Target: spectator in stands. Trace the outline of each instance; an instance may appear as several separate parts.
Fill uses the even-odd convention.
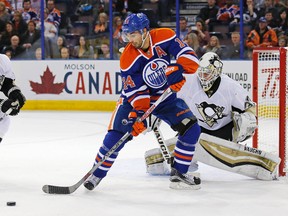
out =
[[[0,41],[0,50],[2,51],[4,47],[10,46],[11,44],[11,38],[13,35],[17,35],[17,33],[14,29],[14,26],[12,22],[10,21],[8,21],[5,26],[5,30],[2,34]]]
[[[211,52],[213,52],[216,53],[221,59],[223,54],[222,52],[222,49],[220,43],[220,42],[217,36],[211,36],[209,41],[208,45],[207,45],[203,47],[204,51],[204,53]]]
[[[59,30],[59,29],[61,22],[61,15],[60,11],[56,8],[55,7],[55,1],[53,0],[48,0],[47,3],[47,7],[49,11],[48,20],[49,22],[53,23],[58,30]]]
[[[38,60],[42,60],[42,51],[41,47],[38,47],[35,51],[35,59]]]
[[[31,20],[35,21],[39,20],[39,18],[37,14],[37,11],[33,8],[31,6],[31,0],[23,0],[22,6],[23,5],[22,16],[23,20],[27,23]]]
[[[115,16],[113,20],[113,44],[114,52],[116,53],[118,52],[120,48],[125,46],[125,44],[121,36],[122,22],[122,20],[120,16]]]
[[[12,51],[10,50],[6,50],[4,54],[7,56],[8,56],[9,59],[11,59],[12,55]]]
[[[281,35],[278,39],[278,47],[286,47],[287,45],[287,36],[285,35]]]
[[[250,32],[246,41],[246,45],[249,50],[251,51],[256,47],[273,47],[277,46],[278,42],[278,39],[276,34],[274,30],[267,27],[267,21],[265,17],[261,17],[259,20],[259,22],[258,27],[257,27]]]
[[[40,30],[36,29],[36,23],[32,20],[31,19],[28,23],[28,30],[23,34],[22,39],[22,45],[26,50],[26,51],[30,52],[31,56],[32,57],[35,51],[37,45],[38,48],[39,47],[41,43],[40,44],[41,40],[40,42],[41,33]]]
[[[100,50],[101,48],[101,51],[99,55],[98,54],[98,59],[103,60],[110,59],[110,57],[109,44],[105,42],[104,41],[101,45]]]
[[[80,36],[79,41],[79,45],[78,45],[74,47],[73,55],[75,58],[88,59],[93,59],[94,57],[94,50],[92,46],[87,43],[84,36]]]
[[[4,2],[0,2],[0,20],[4,22],[5,23],[11,20],[11,14],[7,12],[6,7]]]
[[[288,31],[288,21],[287,10],[284,8],[280,10],[277,20],[276,25],[277,27],[273,30],[275,30],[279,38],[280,35],[287,35]]]
[[[107,32],[109,31],[108,20],[108,15],[104,12],[103,12],[99,14],[98,19],[94,28],[94,32],[97,33],[95,34]]]
[[[53,23],[49,22],[48,17],[49,12],[48,8],[44,8],[44,31],[45,49],[45,55],[47,58],[51,58],[53,54],[53,47],[55,44],[57,39],[58,31],[58,30]],[[38,21],[36,29],[41,29],[41,22],[39,22]],[[60,57],[60,53],[59,56],[57,57]]]
[[[240,57],[240,33],[238,32],[233,32],[232,31],[231,36],[232,45],[228,46],[227,53],[227,59],[238,59],[239,61]]]
[[[183,40],[189,31],[188,25],[188,21],[186,17],[180,17],[179,25],[180,29],[180,33],[179,37],[182,41]]]
[[[121,35],[122,24],[122,20],[120,16],[115,16],[113,19],[113,38],[117,40],[121,43],[123,43],[123,41]]]
[[[254,28],[258,18],[259,10],[255,7],[254,0],[246,0],[246,3],[244,7],[243,15],[243,19],[244,23],[251,26],[251,29]],[[240,20],[240,13],[239,16],[236,17]]]
[[[53,23],[49,22],[48,18],[49,12],[49,11],[46,7],[44,10],[44,29],[45,27],[44,35],[46,38],[50,38],[49,39],[54,41],[54,40],[58,34],[58,30]],[[39,29],[41,28],[41,24],[39,21],[37,29],[38,28]]]
[[[216,15],[217,15],[219,8],[217,4],[216,6],[216,0],[207,0],[207,5],[205,7],[201,8],[199,13],[196,18],[196,20],[203,20],[208,27],[209,31],[213,31],[213,26],[217,21]]]
[[[273,28],[271,29],[277,28],[277,24],[275,18],[274,19],[273,14],[271,10],[270,10],[266,12],[265,15],[265,16],[267,23],[268,28]]]
[[[22,15],[20,11],[14,11],[12,22],[14,24],[14,28],[18,34],[20,38],[21,39],[23,35],[27,30],[28,28],[27,23],[23,20]]]
[[[188,33],[185,37],[183,41],[189,45],[196,53],[198,58],[202,57],[203,53],[204,55],[204,51],[203,49],[200,45],[198,38],[198,36],[192,31]]]
[[[61,56],[61,49],[62,47],[66,47],[66,40],[64,36],[60,35],[57,37],[56,44],[53,44],[52,49],[52,53],[51,57],[54,58],[59,59]]]
[[[110,58],[110,52],[109,43],[107,42],[103,42],[100,47],[101,51],[100,49],[100,54],[98,55],[98,59],[101,60],[109,60]],[[113,58],[113,59],[117,59],[118,58],[117,53],[114,53]]]
[[[10,12],[12,11],[12,7],[9,1],[7,0],[0,0],[0,2],[4,3],[5,7],[9,13]]]
[[[239,21],[237,18],[239,16],[240,12],[240,11],[239,7],[235,4],[232,3],[234,3],[233,0],[226,0],[226,4],[218,10],[217,17],[217,19],[220,23],[225,25],[229,25],[229,32],[234,31],[236,26]]]
[[[276,7],[275,6],[274,0],[265,0],[263,5],[261,7],[259,13],[259,17],[265,16],[266,12],[271,11],[273,15],[273,17],[277,17],[278,11]]]
[[[20,39],[18,35],[13,35],[11,38],[11,45],[4,48],[4,53],[6,53],[8,49],[9,50],[11,51],[11,59],[22,59],[26,57],[24,54],[25,54],[25,48],[23,48],[20,44]]]
[[[70,59],[70,57],[69,48],[65,47],[62,47],[60,51],[61,59]]]
[[[203,20],[200,20],[196,21],[196,30],[193,30],[193,32],[197,35],[200,46],[203,47],[205,45],[207,45],[210,39],[210,35],[208,30],[207,29],[204,21]]]
[[[142,7],[142,0],[136,0],[138,1],[132,0],[116,0],[115,7],[115,11],[119,13],[121,15],[122,19],[126,18],[128,12],[129,13],[138,13],[139,11]]]

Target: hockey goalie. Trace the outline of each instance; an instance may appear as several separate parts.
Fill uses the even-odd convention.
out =
[[[256,109],[256,104],[249,98],[248,93],[241,85],[226,75],[222,73],[223,64],[218,55],[212,52],[208,52],[201,57],[198,72],[192,75],[186,76],[186,83],[178,94],[178,97],[183,98],[197,118],[202,132],[198,141],[190,168],[191,172],[196,171],[198,167],[197,161],[225,170],[258,179],[265,180],[273,180],[277,178],[277,172],[280,158],[270,153],[250,147],[242,143],[252,136],[257,128]],[[145,152],[145,157],[147,172],[155,175],[168,174],[170,171],[170,166],[164,158],[163,149],[155,148]],[[167,140],[164,139],[159,131],[159,127],[160,121],[152,117],[150,130],[158,131],[156,136],[160,145],[159,139],[163,142],[172,158],[177,136]]]

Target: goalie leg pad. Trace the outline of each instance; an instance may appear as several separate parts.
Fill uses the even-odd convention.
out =
[[[151,174],[152,175],[165,175],[170,174],[170,165],[168,165],[164,159],[160,149],[159,148],[155,148],[145,152],[145,156],[146,168],[147,173]],[[175,146],[176,141],[177,143],[177,137],[174,137],[170,139],[165,141],[165,142],[167,145],[167,147],[172,157],[173,157],[173,153]]]
[[[144,156],[145,158],[146,168],[146,172],[152,175],[166,175],[170,174],[171,168],[170,166],[164,159],[160,149],[159,148],[156,148],[146,151]],[[174,157],[174,149],[177,141],[177,137],[173,137],[173,138],[166,140],[165,141],[166,144],[172,157]],[[193,172],[198,178],[201,175],[198,173],[194,173],[194,172],[198,170],[198,166],[197,161],[193,162],[195,161],[193,160],[190,165],[188,171],[189,172]]]
[[[279,165],[281,159],[277,156],[267,152],[257,149],[225,140],[206,134],[202,133],[200,136],[198,144],[197,144],[193,160],[199,161],[205,164],[225,170],[261,180],[275,180],[277,176],[278,165]]]

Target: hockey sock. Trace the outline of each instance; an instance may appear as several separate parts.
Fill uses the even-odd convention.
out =
[[[116,131],[109,131],[106,135],[104,139],[103,144],[100,148],[95,160],[95,164],[97,164],[110,149],[121,139],[123,135],[124,134]],[[93,173],[94,175],[100,178],[104,178],[110,169],[118,155],[119,151],[123,148],[125,144],[128,140],[124,142],[123,142],[121,146],[119,146],[111,156],[101,164],[97,170]]]
[[[174,162],[173,167],[179,171],[181,173],[187,173],[188,169],[190,165],[194,154],[195,148],[195,146],[198,140],[200,133],[200,128],[198,124],[194,124],[192,127],[187,130],[185,134],[181,135],[179,135],[174,151]]]

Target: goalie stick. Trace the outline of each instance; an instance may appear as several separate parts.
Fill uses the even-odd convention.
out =
[[[86,180],[104,161],[108,159],[111,154],[113,154],[116,149],[129,137],[130,137],[131,133],[127,132],[127,133],[123,135],[121,139],[106,153],[101,160],[90,169],[76,184],[69,186],[62,186],[48,185],[44,185],[42,188],[43,192],[50,194],[70,194],[76,191]],[[164,92],[152,106],[146,111],[142,117],[138,119],[139,122],[144,121],[154,110],[158,105],[172,94],[172,90],[169,88],[164,91]]]
[[[168,164],[172,164],[172,158],[168,148],[166,144],[165,143],[164,137],[163,137],[162,133],[159,128],[161,121],[162,120],[158,118],[156,121],[156,123],[153,129],[154,133],[155,136],[158,142],[160,149],[161,152],[163,156],[167,163]]]

